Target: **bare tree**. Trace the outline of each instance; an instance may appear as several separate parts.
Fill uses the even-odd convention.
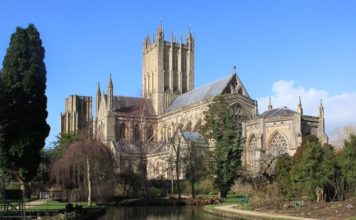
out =
[[[186,148],[183,148],[184,143],[184,139],[182,135],[182,133],[180,129],[178,129],[173,135],[172,137],[168,139],[167,145],[171,147],[171,151],[172,151],[170,156],[169,159],[175,170],[176,182],[176,186],[179,200],[180,199],[181,199],[180,177],[182,168],[183,158],[186,152]],[[173,173],[172,174],[174,177]]]
[[[80,199],[87,195],[88,204],[91,205],[93,196],[97,200],[106,199],[112,195],[112,177],[114,176],[115,162],[114,156],[109,148],[103,144],[88,140],[82,139],[72,143],[65,151],[62,156],[53,163],[51,171],[51,176],[54,181],[64,189],[70,189],[71,193],[78,192],[76,197]]]
[[[196,136],[194,137],[185,137],[186,145],[187,149],[186,153],[183,157],[183,161],[185,164],[186,177],[189,182],[190,182],[191,186],[191,194],[192,198],[195,198],[195,185],[198,180],[207,172],[205,169],[207,166],[207,157],[209,150],[206,143],[203,140],[197,133],[193,133],[189,132],[189,134],[192,134]]]

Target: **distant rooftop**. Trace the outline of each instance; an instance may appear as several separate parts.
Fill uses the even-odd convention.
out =
[[[144,98],[132,97],[118,96],[114,96],[113,106],[115,111],[118,112],[125,113],[138,116],[142,114],[142,113],[146,116],[151,116],[155,115],[154,110],[150,101],[150,100]]]
[[[139,144],[136,144],[124,139],[123,139],[116,142],[116,146],[117,150],[121,153],[132,154],[143,154],[141,153],[154,154],[159,153],[164,151],[165,144],[164,143],[164,142],[147,142],[144,149],[139,148]]]
[[[203,136],[200,133],[196,132],[183,131],[182,134],[185,140],[188,141],[192,141],[194,142],[203,140]]]
[[[284,107],[268,110],[264,112],[259,116],[261,116],[265,118],[265,117],[282,116],[286,116],[296,114],[297,112],[290,109],[285,106]]]
[[[236,73],[233,74],[228,76],[200,87],[196,89],[192,90],[177,97],[176,98],[167,109],[167,112],[171,111],[194,104],[206,99],[220,95],[224,90],[235,74]]]

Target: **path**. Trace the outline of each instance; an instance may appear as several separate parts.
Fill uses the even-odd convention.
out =
[[[245,210],[241,210],[233,207],[237,206],[233,204],[234,205],[229,205],[217,206],[213,208],[215,209],[232,213],[249,216],[261,217],[274,219],[274,218],[278,219],[282,219],[301,220],[316,220],[318,219],[308,218],[298,217],[292,216],[288,216],[284,215],[267,213],[263,212],[251,211]]]
[[[29,202],[25,202],[25,205],[26,209],[31,208],[32,208],[39,205],[44,204],[49,200],[47,199],[38,199],[40,200],[36,200]]]

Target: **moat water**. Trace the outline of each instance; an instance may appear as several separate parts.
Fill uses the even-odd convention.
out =
[[[180,207],[174,206],[146,206],[142,207],[111,207],[107,209],[106,214],[98,220],[227,220],[228,218],[221,217],[212,215],[204,212],[202,207],[184,206]]]

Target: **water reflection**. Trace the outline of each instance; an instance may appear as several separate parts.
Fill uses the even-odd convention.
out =
[[[144,207],[111,207],[107,209],[105,216],[102,217],[98,220],[129,220],[127,219],[134,220],[225,220],[226,218],[211,215],[206,213],[199,207],[194,207],[188,206],[184,207],[162,206],[158,207],[154,206],[148,206]]]

